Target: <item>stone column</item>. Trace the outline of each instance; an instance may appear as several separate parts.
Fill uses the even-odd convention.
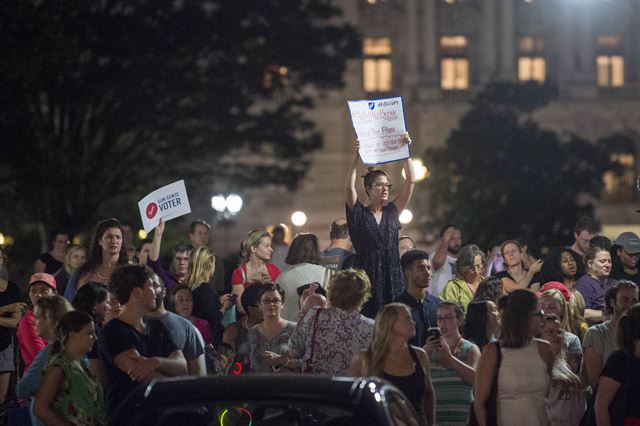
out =
[[[572,2],[564,2],[559,5],[560,9],[560,15],[559,23],[560,27],[558,32],[559,58],[560,81],[570,81],[574,79],[576,71],[575,67],[573,38],[574,34],[573,15],[573,9],[576,4]],[[549,43],[546,44],[550,47]]]
[[[422,0],[423,7],[422,14],[422,47],[423,81],[429,84],[438,84],[439,78],[438,51],[437,17],[436,0]]]
[[[496,0],[482,0],[481,44],[482,58],[480,63],[479,82],[484,85],[489,82],[496,76],[497,42],[496,7]]]
[[[500,73],[500,78],[504,80],[510,80],[512,81],[516,79],[515,39],[516,36],[515,31],[514,0],[501,0],[499,3],[500,7],[501,29],[501,41],[500,46],[501,50]]]
[[[593,30],[593,5],[588,2],[580,3],[575,5],[579,9],[577,14],[578,18],[578,32],[579,36],[578,53],[578,59],[579,71],[581,79],[590,80],[595,80],[595,44],[596,42]]]
[[[409,88],[414,85],[417,80],[418,72],[418,36],[417,25],[418,13],[417,0],[406,0],[405,17],[405,23],[406,27],[405,32],[406,37],[404,45],[405,53],[405,63],[406,67],[405,74],[405,87]]]

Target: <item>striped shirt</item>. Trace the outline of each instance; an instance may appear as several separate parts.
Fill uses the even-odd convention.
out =
[[[430,369],[431,377],[436,397],[436,422],[440,425],[459,425],[463,426],[467,424],[470,411],[470,405],[472,401],[472,385],[465,382],[454,369],[439,366],[436,362],[437,355],[434,352],[430,357]],[[462,339],[462,346],[457,358],[461,361],[466,364],[468,352],[473,344],[467,340]]]

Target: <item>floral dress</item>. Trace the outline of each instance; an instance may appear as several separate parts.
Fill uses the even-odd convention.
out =
[[[61,367],[64,374],[64,380],[53,402],[53,410],[69,425],[95,426],[104,425],[104,408],[102,387],[91,378],[87,370],[77,361],[71,360],[64,350],[51,358],[47,366],[47,370],[55,366]]]

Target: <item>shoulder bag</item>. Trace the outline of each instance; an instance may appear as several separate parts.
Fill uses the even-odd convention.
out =
[[[313,328],[311,346],[311,351],[310,356],[306,363],[304,370],[304,373],[313,373],[313,361],[316,341],[317,324],[319,315],[322,310],[321,308],[318,308],[315,315],[313,324]]]

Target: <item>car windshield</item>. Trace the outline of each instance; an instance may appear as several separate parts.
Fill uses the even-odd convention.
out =
[[[234,426],[269,426],[292,425],[306,426],[317,425],[337,426],[356,425],[360,424],[357,414],[348,408],[325,405],[320,403],[314,403],[291,401],[259,401],[255,402],[227,402],[207,405],[203,404],[184,405],[179,407],[167,407],[157,412],[158,418],[157,424],[164,426],[173,426],[179,424],[187,424],[191,426],[207,425]]]

